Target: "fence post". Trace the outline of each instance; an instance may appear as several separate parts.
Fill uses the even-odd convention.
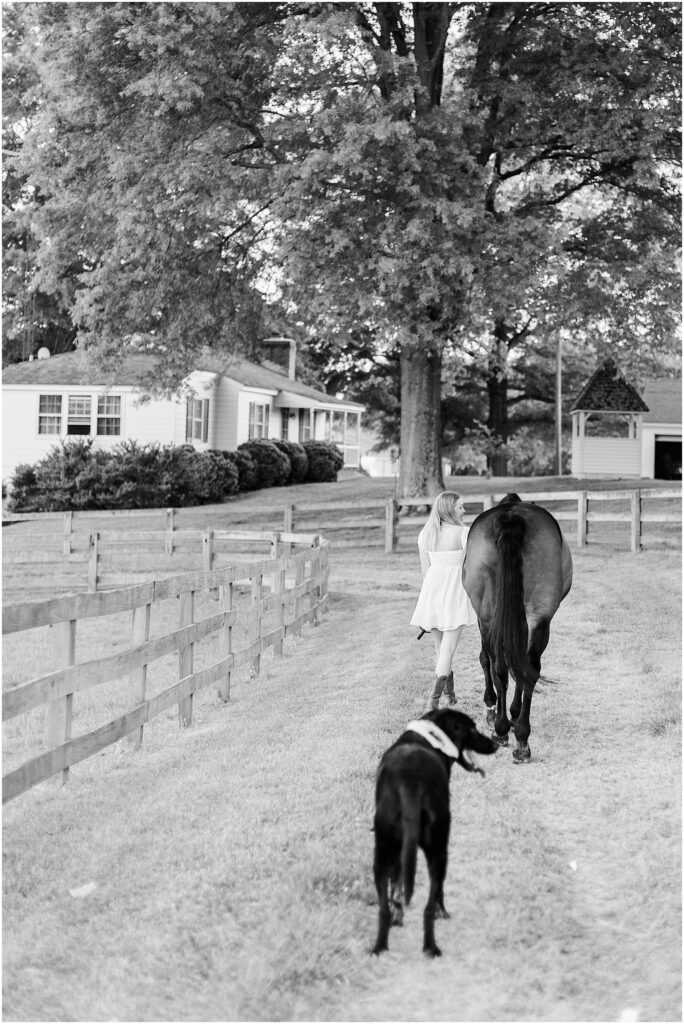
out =
[[[277,560],[278,557],[281,550],[281,544],[280,539],[281,535],[281,531],[272,531],[271,535],[270,554],[271,560]],[[276,593],[276,580],[277,570],[274,568],[274,572],[270,574],[269,587],[272,593]]]
[[[263,573],[257,573],[251,578],[250,621],[251,619],[250,640],[250,645],[260,641],[262,633],[262,607],[263,585]],[[260,671],[260,648],[252,662],[251,673],[254,676],[258,676]]]
[[[631,552],[638,552],[642,550],[641,537],[641,518],[642,508],[641,493],[638,489],[631,492]]]
[[[94,593],[97,591],[98,575],[98,555],[99,533],[90,534],[89,541],[88,580],[88,593]]]
[[[317,535],[314,539],[312,547],[313,548],[311,560],[311,580],[317,577],[320,573],[321,554],[320,537]],[[320,584],[315,587],[312,587],[310,591],[311,597],[310,608],[313,612],[312,625],[317,626],[319,622],[318,617],[318,606],[320,599]]]
[[[302,636],[301,614],[302,616],[303,598],[300,594],[295,597],[295,625],[292,633],[298,636]],[[299,586],[304,582],[305,576],[305,560],[302,556],[297,562],[295,572],[295,587]]]
[[[386,506],[385,525],[385,553],[392,553],[396,550],[397,540],[398,507],[396,498],[392,497],[388,501]]]
[[[188,591],[180,594],[180,611],[179,624],[181,628],[194,623],[194,611],[195,595],[194,591]],[[190,643],[179,649],[179,680],[193,675],[193,656],[194,644]],[[180,727],[187,727],[192,723],[193,705],[193,695],[189,694],[180,699],[178,708]]]
[[[284,508],[284,521],[283,532],[290,533],[294,532],[294,518],[295,506],[291,504]]]
[[[73,515],[72,511],[67,511],[64,515],[63,540],[62,551],[64,557],[68,557],[71,553],[72,547]]]
[[[203,533],[203,571],[211,572],[213,568],[214,554],[214,545],[213,547],[214,534],[212,530],[208,530]]]
[[[494,497],[492,493],[488,493],[483,496],[483,511],[484,511],[494,506]]]
[[[132,619],[132,641],[135,648],[149,640],[151,603],[147,603],[134,609]],[[140,705],[145,700],[146,690],[147,664],[145,663],[131,672],[130,679],[132,686],[133,702]],[[142,744],[144,727],[142,725],[131,734],[130,741],[134,749],[139,749]]]
[[[50,702],[48,706],[47,738],[49,747],[57,747],[68,741],[71,737],[73,701],[73,692]],[[56,623],[50,626],[52,654],[52,663],[55,668],[64,668],[75,664],[76,619]],[[62,784],[68,782],[69,767],[62,769]]]
[[[232,653],[232,627],[227,620],[221,631],[219,642],[222,656],[228,658]],[[224,612],[231,613],[233,606],[233,582],[229,581],[219,588],[220,593],[221,607]],[[231,668],[229,668],[224,679],[220,683],[218,691],[219,699],[227,703],[230,699],[231,681]]]
[[[285,569],[281,569],[274,574],[274,583],[273,592],[278,598],[275,608],[276,616],[276,626],[280,631],[278,636],[274,642],[274,654],[277,656],[282,656],[283,650],[283,643],[285,612],[285,593],[286,589],[285,578]]]
[[[168,508],[166,511],[166,522],[165,545],[165,550],[168,555],[173,555],[174,547],[175,508]]]
[[[588,525],[587,520],[588,496],[586,491],[581,491],[578,495],[578,520],[577,541],[578,547],[582,548],[587,542]]]

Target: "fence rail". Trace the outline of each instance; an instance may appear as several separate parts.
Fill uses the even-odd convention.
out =
[[[576,542],[579,548],[585,546],[589,540],[590,524],[605,522],[630,524],[630,548],[633,553],[642,549],[642,527],[644,523],[682,524],[681,512],[644,511],[644,502],[658,499],[681,503],[681,489],[626,489],[607,491],[579,491],[522,493],[521,498],[545,505],[559,522],[576,522]],[[405,510],[431,508],[433,498],[391,499],[387,502],[385,521],[385,552],[395,552],[402,525],[401,513]],[[465,506],[483,506],[475,511],[468,510],[464,521],[470,524],[478,513],[494,505],[503,495],[463,495]],[[590,503],[607,501],[625,504],[624,511],[597,512],[590,508]],[[426,515],[412,516],[407,520],[413,530],[428,520]],[[574,504],[574,509],[555,509],[553,505],[562,502]]]
[[[139,746],[145,725],[165,709],[177,703],[182,726],[192,722],[194,694],[217,683],[222,700],[229,700],[233,673],[247,665],[255,676],[259,674],[261,654],[270,646],[281,655],[284,638],[300,634],[304,623],[316,620],[328,601],[329,545],[319,536],[288,535],[289,542],[309,545],[304,550],[279,553],[268,559],[150,581],[133,587],[90,594],[73,594],[45,601],[12,605],[3,608],[3,635],[49,626],[52,642],[52,668],[46,673],[3,692],[3,722],[47,704],[47,751],[3,775],[3,804],[60,771],[66,782],[70,767],[129,735]],[[75,695],[109,681],[126,677],[132,705],[126,713],[83,735],[72,737]],[[76,663],[77,624],[84,619],[105,617],[124,611],[132,612],[131,649],[85,662]],[[178,654],[178,680],[153,696],[146,695],[147,668],[152,662],[169,654]],[[161,636],[149,638],[151,605],[173,597],[179,598],[178,628]],[[234,606],[234,584],[247,581],[251,587],[245,625],[250,642],[239,650],[233,650],[233,630],[240,614]],[[200,640],[213,635],[218,636],[220,657],[213,665],[195,671],[193,653]],[[206,591],[219,593],[220,611],[200,620],[195,617],[195,595]],[[267,612],[275,612],[275,625],[267,626]],[[287,573],[295,576],[288,587]],[[270,586],[264,589],[264,578],[270,579]]]
[[[21,564],[60,564],[65,571],[88,561],[88,583],[91,590],[117,582],[104,574],[141,565],[140,552],[170,559],[166,568],[173,572],[185,555],[191,559],[188,569],[201,563],[206,570],[216,567],[234,543],[264,545],[273,553],[292,541],[295,530],[300,538],[324,534],[332,549],[367,546],[383,546],[386,552],[395,552],[399,541],[425,522],[425,516],[406,513],[431,507],[431,497],[362,500],[313,504],[289,504],[279,509],[252,509],[240,512],[227,507],[154,510],[93,511],[31,514],[31,526],[40,529],[42,550],[29,551],[22,537],[3,536],[3,562],[6,566]],[[584,490],[523,493],[522,498],[547,505],[560,523],[575,523],[575,541],[580,548],[590,542],[592,524],[607,523],[628,524],[631,551],[641,550],[643,525],[681,523],[681,488],[648,489]],[[504,495],[465,494],[466,523]],[[253,518],[255,524],[263,521],[260,528],[244,529],[229,525],[230,517]],[[653,509],[653,502],[666,502],[670,510]],[[619,506],[608,511],[598,510],[607,501]],[[201,517],[203,530],[188,528]],[[52,545],[52,552],[45,550],[45,543]],[[162,564],[149,564],[150,571]],[[125,533],[116,527],[126,525]]]

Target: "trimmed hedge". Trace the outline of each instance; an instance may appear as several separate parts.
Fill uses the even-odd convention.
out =
[[[259,440],[247,442],[234,451],[197,451],[192,445],[170,446],[123,441],[110,450],[94,450],[91,438],[68,438],[51,449],[45,457],[33,465],[23,464],[16,468],[9,482],[8,510],[19,512],[181,507],[223,502],[240,492],[307,481],[334,481],[344,458],[335,445],[312,440],[301,445],[292,442]]]
[[[109,451],[92,451],[92,440],[65,440],[33,466],[18,466],[11,479],[8,508],[13,511],[49,511],[168,507],[178,507],[222,502],[239,491],[238,470],[233,460],[218,452],[199,452],[189,445],[177,446],[139,445],[133,441],[122,442]]]
[[[247,441],[237,447],[238,452],[246,452],[254,458],[258,466],[258,486],[262,488],[286,485],[289,479],[291,472],[290,460],[286,454],[276,446],[274,442],[264,439]]]
[[[303,446],[309,461],[305,482],[327,482],[336,481],[338,471],[344,466],[344,457],[339,449],[335,444],[322,441],[311,440],[303,442]]]
[[[285,440],[276,440],[272,443],[289,458],[291,469],[287,484],[292,484],[304,482],[308,471],[309,460],[304,447],[298,443]]]

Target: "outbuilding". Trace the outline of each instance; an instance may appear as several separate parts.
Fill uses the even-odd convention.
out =
[[[361,404],[331,396],[294,378],[294,341],[278,338],[267,342],[270,358],[260,365],[234,355],[225,361],[209,353],[187,377],[182,394],[168,398],[151,397],[140,390],[139,380],[154,369],[156,357],[139,353],[125,357],[114,379],[96,370],[86,352],[78,351],[13,364],[3,370],[3,480],[8,480],[18,464],[37,462],[57,443],[75,435],[93,438],[95,447],[107,449],[124,440],[175,445],[189,443],[199,449],[233,450],[248,439],[324,440],[336,443],[344,455],[345,467],[358,468]]]
[[[650,380],[643,386],[643,396],[618,370],[615,361],[608,359],[595,371],[571,406],[572,424],[571,473],[577,478],[596,477],[681,479],[681,381],[672,379]]]

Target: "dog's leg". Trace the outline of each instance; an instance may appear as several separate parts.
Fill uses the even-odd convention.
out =
[[[440,834],[434,837],[430,847],[425,849],[430,880],[430,887],[428,899],[424,912],[424,939],[423,950],[425,954],[431,957],[441,956],[441,951],[435,942],[434,923],[436,917],[449,916],[444,907],[443,887],[447,865],[448,823],[445,830],[440,830]]]
[[[390,890],[390,900],[392,911],[392,925],[398,927],[403,926],[403,918],[404,914],[403,901],[403,896],[401,880],[401,861],[398,857],[394,863],[392,868]]]
[[[392,913],[390,907],[388,887],[391,871],[390,865],[393,865],[397,858],[396,852],[392,847],[396,845],[383,834],[376,818],[375,832],[374,876],[379,905],[378,926],[378,934],[372,953],[377,955],[388,949],[388,935],[392,920]]]

